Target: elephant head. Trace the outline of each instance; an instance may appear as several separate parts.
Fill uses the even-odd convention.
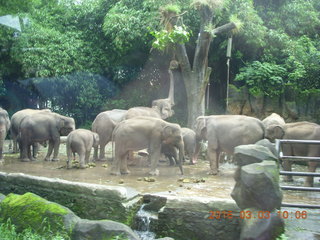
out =
[[[197,140],[207,140],[207,118],[205,116],[201,116],[197,118],[196,121],[194,129],[195,129],[196,135]]]
[[[71,131],[75,130],[75,122],[73,118],[67,117],[57,114],[55,114],[57,118],[59,131],[62,136],[67,136]]]
[[[265,133],[265,138],[266,138],[272,142],[274,142],[276,138],[277,139],[282,139],[285,133],[283,126],[279,125],[271,125],[267,127]]]
[[[172,104],[170,99],[168,98],[166,99],[162,99],[154,100],[152,103],[152,108],[156,109],[160,114],[161,118],[161,119],[165,119],[171,117],[174,113],[174,111],[172,109],[173,104]]]
[[[184,144],[180,126],[177,124],[168,124],[163,128],[162,135],[161,140],[162,138],[162,143],[176,147],[179,151],[179,167],[182,175],[183,173],[182,164],[184,157]]]

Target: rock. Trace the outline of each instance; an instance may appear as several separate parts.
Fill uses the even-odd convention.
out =
[[[244,209],[245,212],[250,213],[250,217],[244,219],[242,223],[241,233],[240,240],[246,240],[259,239],[263,240],[276,239],[284,232],[284,223],[283,219],[279,217],[275,211],[271,212],[267,211],[262,211],[254,208]]]
[[[183,197],[167,196],[167,200],[165,206],[161,208],[158,214],[158,226],[155,231],[158,236],[168,236],[177,239],[199,239],[203,240],[220,239],[239,239],[240,233],[240,228],[239,219],[234,218],[232,219],[209,219],[210,211],[230,211],[234,215],[239,214],[239,210],[234,201],[230,200],[208,197]]]
[[[21,231],[29,227],[30,227],[35,231],[40,234],[48,231],[48,226],[52,232],[59,232],[63,236],[67,235],[68,236],[72,229],[72,228],[80,218],[73,213],[72,211],[65,207],[53,202],[50,202],[32,193],[27,193],[23,195],[19,195],[11,193],[1,202],[0,207],[0,214],[5,223],[10,217],[11,222],[17,227],[17,231]]]
[[[241,167],[249,164],[262,162],[264,160],[272,160],[276,162],[278,162],[278,160],[272,153],[269,149],[263,146],[254,144],[250,144],[246,145],[241,145],[236,147],[234,153],[234,159],[237,165]]]
[[[88,240],[95,239],[93,240],[114,239],[122,239],[137,240],[141,240],[127,225],[109,220],[97,220],[99,221],[82,219],[75,224],[71,237],[71,239],[78,240]]]
[[[144,177],[144,181],[149,182],[154,182],[157,180],[155,178],[151,177]]]
[[[242,167],[240,171],[240,175],[233,190],[231,194],[232,198],[236,201],[237,205],[242,209],[254,207],[258,209],[271,211],[276,208],[280,208],[282,199],[282,193],[279,186],[279,172],[277,164],[273,161],[262,161],[264,162],[251,164]]]
[[[272,143],[267,139],[262,139],[255,143],[256,145],[260,145],[265,147],[269,149],[274,156],[277,157],[278,155],[277,151],[276,150],[275,145]]]

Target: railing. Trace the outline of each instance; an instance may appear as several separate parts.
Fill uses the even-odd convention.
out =
[[[295,143],[304,144],[319,144],[320,146],[320,141],[314,140],[294,140],[280,139],[282,140],[277,139],[276,142],[276,149],[278,154],[279,160],[296,161],[319,161],[320,163],[320,156],[318,157],[296,156],[284,156],[282,151],[281,144]],[[320,192],[320,188],[314,187],[308,187],[286,186],[281,186],[282,191],[283,190],[304,191]],[[280,171],[280,175],[295,176],[305,176],[320,177],[320,173],[304,172],[303,172],[302,172]],[[320,205],[300,204],[296,204],[282,203],[283,208],[284,207],[296,207],[311,208],[315,208],[320,209]]]

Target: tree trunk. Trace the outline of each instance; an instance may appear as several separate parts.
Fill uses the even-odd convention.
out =
[[[201,23],[199,32],[192,67],[187,56],[186,48],[184,44],[177,44],[175,50],[175,55],[180,66],[181,72],[185,86],[187,95],[188,115],[188,127],[193,128],[197,117],[205,115],[205,96],[206,88],[210,78],[211,69],[208,65],[208,53],[212,39],[212,35],[217,34],[231,30],[236,27],[234,23],[229,23],[215,29],[210,32],[206,31],[206,28],[212,24],[213,14],[212,9],[205,5],[198,8],[200,15]]]

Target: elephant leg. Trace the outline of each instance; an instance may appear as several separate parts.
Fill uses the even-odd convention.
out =
[[[127,153],[126,152],[124,153],[118,149],[117,145],[114,146],[116,146],[115,151],[115,157],[112,164],[112,168],[110,174],[113,175],[117,175],[117,176],[121,175],[120,168],[120,164],[122,164],[122,161],[126,161],[123,159],[127,157]]]
[[[53,151],[54,143],[52,140],[49,140],[49,144],[47,154],[44,160],[46,161],[50,161],[50,157]]]
[[[292,171],[292,162],[288,160],[283,160],[283,167],[284,171]],[[291,176],[285,175],[284,177],[284,181],[287,182],[293,182],[293,177]]]
[[[130,152],[126,154],[123,158],[121,162],[120,169],[121,174],[129,174],[130,172],[128,169],[128,161],[127,161],[130,154]]]
[[[157,149],[150,149],[150,151],[147,151],[150,153],[149,157],[151,164],[151,168],[149,172],[149,175],[155,176],[159,175],[159,170],[157,168],[161,152],[160,149],[161,151],[160,147]]]
[[[81,169],[85,169],[86,167],[86,160],[85,162],[86,158],[86,152],[82,150],[78,152],[79,158],[79,165]]]
[[[213,175],[217,175],[218,173],[218,161],[219,161],[218,157],[219,155],[218,150],[208,146],[207,153],[207,158],[209,159],[210,165],[210,172],[209,170],[208,174]]]
[[[67,146],[67,169],[71,169],[72,167],[72,160],[71,159],[72,155],[72,151],[70,147],[71,146]]]
[[[94,147],[93,160],[92,158],[93,162],[96,162],[98,159],[98,146],[96,147]]]
[[[20,158],[22,162],[26,162],[30,161],[29,156],[28,158],[29,153],[30,149],[29,151],[30,147],[29,144],[25,143],[21,143],[20,146]]]
[[[309,161],[308,166],[308,171],[311,172],[315,172],[317,167],[318,163],[314,161]],[[309,176],[307,177],[306,177],[304,185],[306,187],[313,187],[314,179],[313,177]]]
[[[99,161],[106,161],[107,159],[105,155],[105,148],[107,144],[108,143],[100,143],[100,150]]]
[[[58,155],[59,153],[60,141],[60,137],[56,138],[58,139],[54,139],[53,146],[54,146],[53,155],[52,161],[59,161]]]
[[[91,162],[90,158],[91,152],[91,147],[90,149],[86,151],[85,156],[85,163],[90,163]]]

